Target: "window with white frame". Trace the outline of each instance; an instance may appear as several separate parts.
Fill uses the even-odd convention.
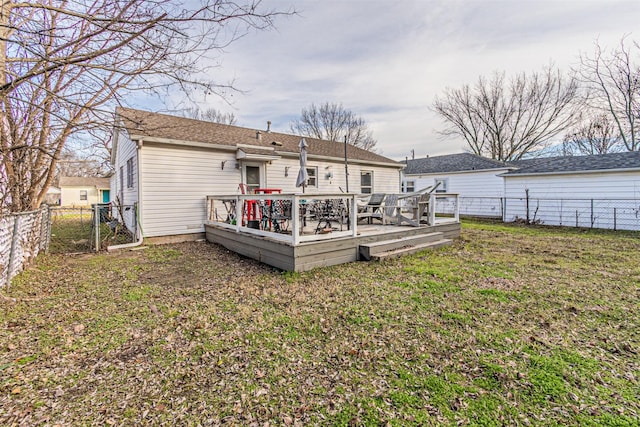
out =
[[[88,198],[88,194],[87,190],[80,190],[80,196],[79,200],[84,201],[86,201]]]
[[[436,189],[436,192],[440,193],[444,193],[448,191],[448,178],[435,178],[434,183],[434,185],[438,185]]]
[[[126,164],[127,168],[127,188],[132,188],[133,186],[133,157],[129,159],[128,159]]]
[[[361,187],[360,192],[364,194],[371,194],[373,190],[373,171],[361,171]]]
[[[317,176],[318,168],[316,167],[307,167],[306,170],[308,175],[307,186],[312,187],[317,187],[318,185]]]
[[[123,199],[124,178],[124,175],[123,166],[120,166],[119,171],[120,181],[119,194],[119,198],[120,198],[119,202],[122,203]]]
[[[406,182],[405,180],[404,191],[406,193],[414,192],[415,190],[415,181],[413,180],[407,180]]]

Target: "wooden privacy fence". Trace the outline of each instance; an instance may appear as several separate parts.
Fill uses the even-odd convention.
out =
[[[47,250],[49,245],[51,232],[50,225],[50,211],[48,206],[44,205],[39,210],[6,215],[0,219],[0,287],[8,287],[11,279],[34,259],[40,251]]]

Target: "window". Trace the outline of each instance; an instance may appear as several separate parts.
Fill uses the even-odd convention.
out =
[[[127,188],[132,188],[133,186],[133,157],[127,160]]]
[[[411,180],[412,181],[405,181],[404,192],[407,193],[414,192],[415,190],[415,181]]]
[[[434,185],[439,185],[436,189],[437,194],[438,193],[446,193],[448,190],[448,178],[436,178],[434,182]]]
[[[366,194],[371,194],[373,189],[373,171],[361,171],[361,193]]]
[[[123,168],[124,167],[120,166],[119,171],[120,178],[119,197],[120,199],[119,201],[121,204],[124,199],[123,197],[124,179],[124,175]]]
[[[308,167],[306,169],[308,176],[307,185],[310,187],[316,187],[318,186],[317,177],[317,167]]]
[[[83,201],[87,201],[88,197],[88,193],[87,190],[80,190],[80,200]]]

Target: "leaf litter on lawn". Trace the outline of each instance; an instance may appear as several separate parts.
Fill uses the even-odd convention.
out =
[[[640,245],[638,236],[471,223],[464,226],[462,238],[450,247],[380,263],[354,263],[302,273],[282,273],[211,244],[193,243],[153,246],[141,251],[78,256],[48,255],[39,258],[35,267],[17,277],[1,299],[0,425],[72,424],[107,425],[155,424],[324,425],[559,424],[630,424],[638,417],[638,284],[640,273],[636,259]]]

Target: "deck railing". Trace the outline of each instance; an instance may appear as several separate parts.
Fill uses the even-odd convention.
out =
[[[265,236],[293,245],[303,242],[337,238],[357,235],[357,212],[356,195],[340,193],[334,194],[327,193],[323,194],[260,194],[207,196],[207,222],[225,228],[234,229],[239,232]]]
[[[206,198],[207,223],[245,233],[268,237],[292,245],[305,242],[357,236],[358,204],[359,196],[355,194],[334,193],[322,194],[254,194],[212,195]],[[459,221],[459,205],[458,194],[448,193],[431,193],[428,214],[425,212],[428,225]]]
[[[436,208],[429,208],[429,225],[435,225],[439,223],[452,221],[459,222],[460,210],[459,195],[456,193],[439,193],[435,192],[431,194],[430,206]]]

